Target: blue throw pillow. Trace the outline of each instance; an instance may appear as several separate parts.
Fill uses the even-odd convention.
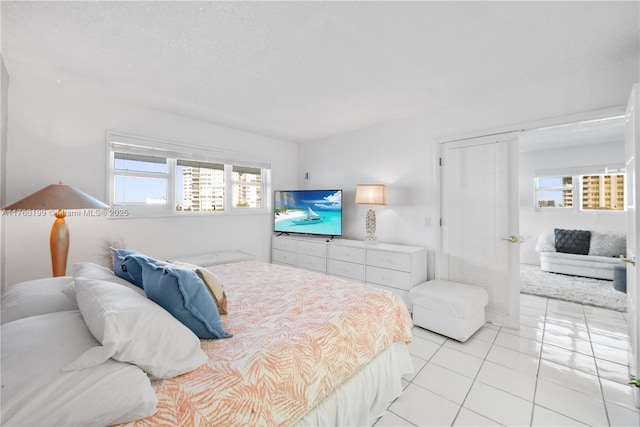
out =
[[[183,269],[157,264],[153,262],[146,262],[143,266],[143,279],[145,292],[148,298],[161,306],[192,331],[200,338],[225,338],[233,336],[224,330],[217,306],[213,298],[207,289],[204,283],[194,270]]]
[[[113,270],[115,275],[143,289],[142,266],[146,261],[156,262],[156,260],[140,253],[135,251],[123,249],[114,249],[114,266]]]

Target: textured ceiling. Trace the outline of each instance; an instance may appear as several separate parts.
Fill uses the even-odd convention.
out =
[[[30,70],[57,82],[104,88],[114,95],[157,109],[293,141],[308,141],[387,121],[450,108],[497,93],[517,93],[525,86],[530,92],[542,87],[552,94],[585,70],[611,71],[639,61],[639,2],[160,2],[86,2],[2,2],[2,54],[10,75]],[[550,96],[549,105],[561,101]]]

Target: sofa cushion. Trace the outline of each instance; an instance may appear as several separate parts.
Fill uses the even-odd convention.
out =
[[[589,254],[591,235],[591,231],[580,230],[576,230],[554,229],[555,237],[555,246],[557,252],[576,254],[585,255]]]
[[[542,232],[539,236],[535,249],[538,252],[556,252],[555,241],[555,235],[554,230],[549,229]]]
[[[611,257],[618,257],[626,254],[626,236],[623,234],[611,232],[602,233],[593,231],[591,235],[591,240],[590,244],[589,255]]]

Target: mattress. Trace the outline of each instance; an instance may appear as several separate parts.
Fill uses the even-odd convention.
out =
[[[393,343],[407,343],[411,341],[411,318],[402,300],[391,292],[366,285],[286,266],[250,261],[208,267],[223,283],[228,299],[228,315],[222,316],[225,330],[233,334],[232,338],[217,340],[202,340],[201,345],[209,359],[205,365],[187,374],[161,381],[155,386],[159,401],[157,414],[130,424],[138,426],[177,425],[204,425],[229,426],[236,425],[269,426],[314,423],[320,420],[312,413],[329,401],[337,402],[335,394],[349,383],[350,379],[397,370],[400,376],[411,368],[406,346],[397,356],[377,357],[387,361],[371,370],[372,362],[377,356],[387,354]],[[389,389],[389,380],[384,380],[378,387]],[[330,416],[328,424],[341,420]],[[385,400],[373,394],[370,399]]]

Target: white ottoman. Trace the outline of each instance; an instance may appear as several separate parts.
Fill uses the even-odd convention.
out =
[[[485,308],[489,300],[487,291],[479,286],[466,284],[444,280],[430,280],[411,289],[410,296],[413,306],[413,321],[415,325],[432,331],[459,341],[464,342],[478,330],[485,322]]]

